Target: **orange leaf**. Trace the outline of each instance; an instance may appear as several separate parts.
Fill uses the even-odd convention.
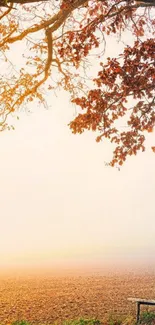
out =
[[[155,153],[155,146],[152,146],[151,148],[154,153]]]

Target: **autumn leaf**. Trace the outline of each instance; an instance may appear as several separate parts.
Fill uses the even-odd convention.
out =
[[[154,153],[155,153],[155,146],[152,146],[151,148]]]

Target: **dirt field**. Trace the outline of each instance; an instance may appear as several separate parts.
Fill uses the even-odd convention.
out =
[[[109,315],[125,316],[130,315],[135,315],[136,308],[135,304],[127,301],[127,297],[135,297],[155,299],[155,275],[134,275],[128,274],[130,275],[113,275],[85,276],[63,277],[49,277],[9,278],[0,277],[0,324],[7,324],[13,321],[22,319],[27,320],[33,323],[52,323],[55,321],[61,321],[67,319],[76,319],[80,317],[85,318],[97,318],[101,320],[109,318]]]

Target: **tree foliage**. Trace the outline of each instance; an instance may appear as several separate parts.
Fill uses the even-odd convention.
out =
[[[8,115],[35,99],[44,104],[46,100],[45,88],[50,91],[61,87],[70,92],[72,102],[79,106],[79,112],[75,118],[69,125],[73,133],[81,133],[85,130],[91,130],[97,133],[97,143],[105,137],[115,144],[111,166],[117,164],[122,165],[128,155],[136,154],[138,150],[145,151],[145,131],[152,132],[155,122],[155,42],[154,37],[155,17],[155,0],[136,1],[132,0],[46,0],[42,1],[38,0],[0,0],[0,58],[1,62],[0,91],[0,100],[1,104],[0,113],[1,120],[0,125],[2,131],[6,128]],[[105,58],[106,41],[109,37],[113,41],[114,37],[122,41],[123,35],[130,35],[130,39],[125,41],[124,48],[116,57]],[[90,82],[87,78],[87,73],[91,52],[94,56],[93,62],[100,67]],[[18,43],[23,44],[20,48],[22,60],[19,64],[14,64],[14,59],[11,54],[15,55]],[[123,121],[123,130],[119,124]],[[155,147],[151,148],[155,152]]]

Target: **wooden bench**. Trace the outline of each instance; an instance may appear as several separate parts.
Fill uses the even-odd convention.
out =
[[[155,300],[149,300],[137,298],[128,298],[129,301],[136,302],[137,304],[137,323],[139,322],[140,316],[140,305],[155,305]]]

